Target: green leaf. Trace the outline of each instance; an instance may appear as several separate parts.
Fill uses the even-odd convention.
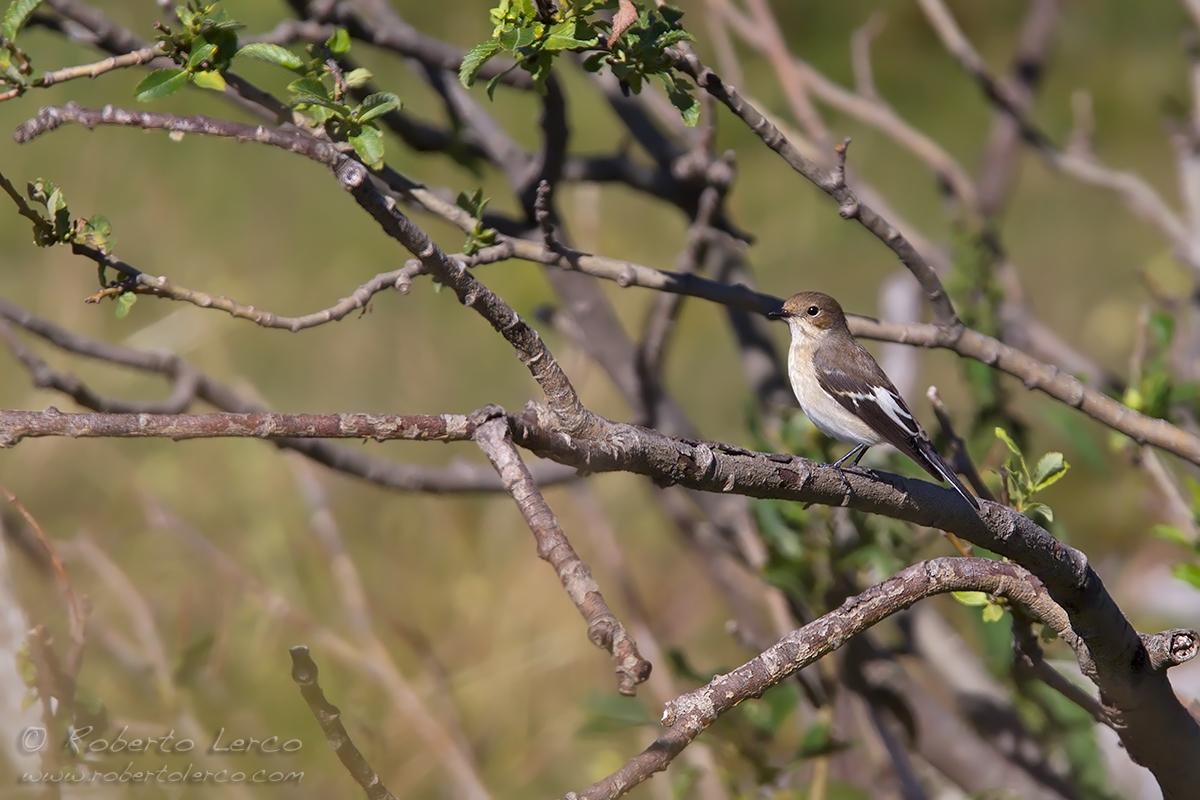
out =
[[[136,301],[138,296],[131,292],[125,292],[118,297],[115,313],[117,318],[125,318]]]
[[[474,219],[480,219],[489,202],[490,199],[483,196],[483,190],[481,186],[469,195],[465,191],[460,192],[456,200],[456,205],[460,208],[468,212]]]
[[[506,51],[515,52],[521,48],[529,46],[534,42],[543,26],[539,25],[517,28],[510,28],[502,31],[499,37],[499,43]]]
[[[1003,619],[1004,613],[1004,609],[998,604],[990,604],[982,609],[982,620],[986,623],[998,622]]]
[[[774,736],[795,707],[799,698],[794,688],[786,684],[773,688],[756,701],[752,700],[739,706],[741,713],[759,732],[768,736]]]
[[[496,87],[500,84],[502,79],[507,72],[499,73],[491,78],[486,85],[486,91],[490,100],[494,100],[494,94]]]
[[[359,133],[348,137],[356,153],[362,162],[372,169],[379,169],[383,164],[384,149],[382,132],[375,127],[364,127]]]
[[[217,51],[217,45],[209,43],[203,43],[203,39],[198,38],[194,43],[186,67],[190,70],[194,70],[203,62],[212,60]],[[202,45],[197,48],[197,44]]]
[[[471,48],[464,57],[459,70],[459,80],[464,87],[469,88],[473,85],[479,71],[486,62],[502,50],[502,45],[495,39],[490,39]]]
[[[838,752],[848,748],[849,744],[836,738],[831,723],[823,720],[818,720],[807,727],[804,733],[797,757],[801,759],[813,758]]]
[[[350,50],[351,44],[351,40],[347,31],[342,28],[338,28],[330,38],[325,42],[334,56],[339,57],[344,55]]]
[[[287,88],[296,95],[291,100],[293,105],[302,104],[327,108],[334,111],[343,116],[348,116],[348,109],[344,106],[333,101],[329,91],[321,81],[315,78],[307,77],[292,82]]]
[[[1023,505],[1021,510],[1024,515],[1035,522],[1038,522],[1037,516],[1041,516],[1045,520],[1045,524],[1049,524],[1053,522],[1053,513],[1051,508],[1044,503],[1036,502],[1028,502]]]
[[[1190,563],[1178,563],[1172,566],[1172,574],[1178,579],[1190,584],[1196,588],[1200,588],[1200,566]]]
[[[192,79],[195,85],[201,88],[219,91],[223,91],[226,87],[226,82],[223,76],[220,72],[214,70],[212,71],[199,71],[192,74]]]
[[[96,215],[89,219],[82,219],[73,241],[99,249],[107,254],[115,240],[113,236],[110,222],[104,217],[100,215]]]
[[[135,87],[135,98],[141,102],[149,102],[167,97],[177,92],[187,83],[188,75],[184,70],[177,68],[171,68],[153,71]]]
[[[401,105],[401,101],[399,97],[391,93],[382,92],[370,95],[364,99],[359,107],[360,110],[357,115],[358,124],[365,124],[394,110],[398,109]]]
[[[1189,548],[1193,547],[1193,542],[1190,537],[1177,527],[1163,524],[1157,524],[1151,527],[1150,533],[1154,536],[1180,545]]]
[[[1175,325],[1175,318],[1167,312],[1162,310],[1157,310],[1150,314],[1148,322],[1148,328],[1156,347],[1160,351],[1165,350],[1169,347],[1173,337]]]
[[[584,702],[585,721],[578,732],[585,735],[607,735],[632,728],[653,726],[655,722],[640,702],[634,698],[606,693],[592,692]]]
[[[321,81],[312,77],[304,77],[291,82],[287,87],[288,91],[299,94],[307,94],[327,98],[330,96],[329,91]]]
[[[991,602],[988,595],[984,592],[972,591],[956,591],[951,593],[954,599],[964,605],[971,607],[987,606]]]
[[[10,40],[14,40],[26,24],[34,11],[41,4],[42,0],[13,0],[4,14],[3,31],[5,37]]]
[[[1040,491],[1052,485],[1063,477],[1069,468],[1069,464],[1065,460],[1063,454],[1058,452],[1048,452],[1039,459],[1035,468],[1032,481],[1034,493]]]
[[[591,55],[586,58],[582,65],[585,71],[592,72],[599,72],[611,59],[611,53],[605,52],[599,52]]]
[[[701,106],[698,98],[693,95],[686,85],[682,84],[671,75],[667,74],[661,76],[671,103],[679,111],[684,122],[689,127],[694,127],[698,123]]]
[[[1001,427],[997,426],[994,431],[997,438],[1001,439],[1006,445],[1011,454],[1023,460],[1023,456],[1016,444],[1007,432]]]
[[[344,75],[343,79],[346,86],[351,89],[358,88],[364,85],[373,78],[373,73],[369,70],[361,67],[352,70]]]
[[[237,56],[244,56],[267,62],[289,70],[300,71],[305,70],[305,62],[297,55],[288,49],[278,45],[266,43],[252,43],[244,46],[237,52]]]
[[[582,24],[576,19],[560,23],[550,28],[549,34],[540,44],[540,49],[547,52],[556,52],[564,50],[573,50],[596,46],[598,42],[598,38],[589,26]],[[576,38],[581,34],[591,33],[590,38]]]

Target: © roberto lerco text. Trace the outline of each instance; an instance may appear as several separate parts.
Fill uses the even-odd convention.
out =
[[[189,738],[177,738],[173,729],[165,735],[154,737],[130,737],[126,726],[115,737],[88,739],[93,729],[89,726],[73,729],[64,745],[76,752],[175,753],[186,753],[195,749],[196,741]],[[213,754],[264,754],[296,752],[303,747],[302,741],[294,738],[284,740],[274,735],[263,737],[233,735],[222,727],[215,734],[206,751]]]

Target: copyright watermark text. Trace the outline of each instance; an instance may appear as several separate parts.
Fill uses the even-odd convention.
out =
[[[198,769],[191,763],[184,769],[167,767],[155,770],[136,767],[131,762],[122,771],[110,770],[104,771],[96,770],[70,769],[53,772],[24,772],[18,782],[25,784],[144,783],[298,783],[305,777],[303,771],[270,771],[263,769],[251,772],[225,769],[218,770]]]

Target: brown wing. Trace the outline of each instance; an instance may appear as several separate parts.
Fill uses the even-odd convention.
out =
[[[978,503],[939,454],[895,387],[870,354],[855,340],[852,348],[839,347],[835,350],[822,346],[815,351],[813,362],[820,386],[848,410],[855,414],[887,441],[909,457],[936,479],[950,483],[961,496],[978,509]]]
[[[941,479],[942,475],[929,461],[919,443],[927,438],[923,430],[890,380],[867,351],[854,340],[852,348],[845,347],[843,339],[835,351],[826,346],[817,347],[813,361],[819,384],[843,406],[861,419],[889,443],[907,455],[934,476]]]

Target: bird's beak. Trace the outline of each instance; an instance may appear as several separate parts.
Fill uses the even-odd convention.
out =
[[[767,312],[766,316],[771,319],[786,319],[789,315],[787,311],[782,309]]]

